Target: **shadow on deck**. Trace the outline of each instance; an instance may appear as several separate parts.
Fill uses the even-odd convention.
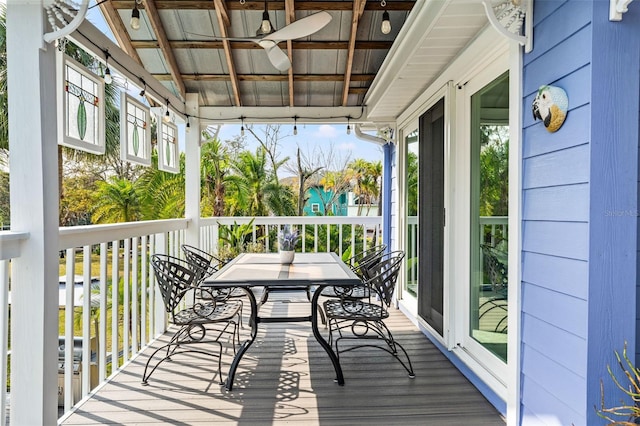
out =
[[[63,425],[148,425],[157,424],[190,425],[228,424],[241,425],[295,424],[304,425],[462,425],[505,425],[504,419],[495,409],[420,331],[397,310],[387,322],[396,337],[410,353],[417,378],[411,380],[400,364],[383,350],[363,349],[343,354],[341,360],[346,382],[343,388],[334,382],[334,371],[326,354],[313,337],[309,323],[262,324],[256,341],[244,357],[237,372],[233,391],[226,391],[216,376],[216,363],[198,354],[181,355],[162,365],[151,378],[148,386],[141,386],[141,374],[152,348],[145,351],[73,412],[61,420]],[[263,309],[272,309],[279,314],[298,315],[308,313],[309,306],[303,293],[282,293],[271,297]],[[233,352],[229,346],[223,358],[223,375],[225,379]],[[246,324],[243,333],[249,333]],[[167,340],[167,334],[158,340]]]

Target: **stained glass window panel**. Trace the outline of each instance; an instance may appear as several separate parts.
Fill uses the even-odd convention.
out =
[[[120,118],[121,128],[121,156],[122,160],[147,166],[151,164],[150,109],[146,106],[129,95],[125,92],[121,93],[121,114]]]
[[[161,123],[161,130],[158,147],[158,168],[161,170],[173,173],[179,173],[179,158],[178,141],[177,136],[178,134],[176,125],[172,123],[165,123],[161,119],[157,120]]]
[[[59,143],[63,145],[93,153],[100,154],[105,152],[104,121],[104,84],[101,78],[97,76],[87,69],[66,56],[60,56],[60,73],[62,81],[61,88],[62,108],[59,113],[62,114]]]

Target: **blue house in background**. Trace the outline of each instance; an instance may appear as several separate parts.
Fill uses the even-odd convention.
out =
[[[333,190],[325,191],[322,185],[315,185],[310,187],[307,191],[308,200],[305,205],[303,212],[304,216],[325,216],[329,214],[335,216],[347,216],[347,193],[342,193],[333,199]],[[325,206],[329,200],[330,202],[330,212],[325,212]]]

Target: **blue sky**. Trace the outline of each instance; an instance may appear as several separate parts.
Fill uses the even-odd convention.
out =
[[[346,135],[346,123],[338,125],[321,124],[317,125],[303,124],[297,124],[298,134],[293,136],[293,127],[290,123],[283,125],[283,134],[288,136],[282,139],[280,143],[282,157],[294,157],[298,146],[300,146],[304,154],[313,155],[320,150],[327,152],[327,146],[331,146],[337,156],[348,158],[360,158],[370,161],[381,161],[383,157],[381,148],[373,143],[358,139],[352,131],[350,135]],[[112,41],[116,42],[101,13],[99,7],[91,7],[96,5],[95,0],[91,0],[87,18],[95,26],[108,36]],[[222,125],[219,137],[222,141],[231,139],[240,134],[240,125],[236,124]],[[250,148],[257,146],[257,142],[247,131],[245,135]],[[184,142],[184,125],[179,125],[179,136]],[[260,130],[255,133],[261,134]]]

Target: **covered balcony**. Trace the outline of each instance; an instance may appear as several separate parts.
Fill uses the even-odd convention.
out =
[[[165,423],[177,424],[216,423],[399,424],[501,424],[505,420],[464,375],[468,370],[444,357],[442,343],[429,341],[414,319],[410,320],[395,309],[389,324],[415,363],[416,378],[412,380],[381,353],[366,350],[344,356],[345,387],[336,385],[328,362],[307,327],[284,324],[268,325],[242,363],[233,392],[224,391],[211,369],[196,358],[180,360],[161,371],[149,386],[140,385],[140,371],[150,351],[167,337],[167,320],[148,260],[153,253],[179,254],[182,243],[217,252],[221,227],[251,222],[251,238],[261,235],[265,251],[274,250],[267,238],[285,224],[303,229],[302,251],[333,251],[340,254],[377,241],[396,247],[400,231],[395,229],[398,212],[394,135],[398,115],[415,99],[418,86],[425,87],[488,24],[483,6],[455,2],[371,1],[285,2],[145,0],[141,2],[108,0],[99,4],[118,44],[86,20],[68,19],[60,29],[51,28],[58,15],[48,15],[41,2],[8,1],[8,84],[22,95],[10,97],[11,231],[0,233],[0,270],[3,341],[12,343],[0,347],[3,380],[10,378],[10,398],[0,389],[0,409],[10,399],[10,424],[92,424]],[[62,107],[57,99],[57,44],[64,36],[86,49],[133,85],[145,91],[155,114],[197,130],[219,123],[341,123],[361,137],[384,148],[383,216],[346,218],[271,217],[259,218],[204,218],[200,210],[200,131],[185,133],[185,217],[170,220],[62,228],[58,226],[58,168],[56,152]],[[286,38],[266,47],[251,38],[236,39],[262,25],[263,12],[271,13],[272,24],[281,29],[320,10],[331,15],[331,23],[297,41]],[[65,306],[59,306],[53,283],[59,278],[61,252],[65,258],[66,283],[71,283],[76,270],[82,270],[82,306],[74,307],[76,286],[65,285]],[[309,307],[294,294],[283,293],[263,308],[294,314]],[[134,33],[128,24],[137,11],[141,33]],[[82,336],[74,336],[75,322],[82,322]],[[72,15],[86,13],[86,0]],[[452,32],[447,22],[458,19],[458,28]],[[94,281],[93,264],[99,264],[99,276]],[[159,141],[159,151],[164,152],[168,141]],[[223,376],[231,356],[224,357]],[[425,48],[416,56],[416,46]]]

